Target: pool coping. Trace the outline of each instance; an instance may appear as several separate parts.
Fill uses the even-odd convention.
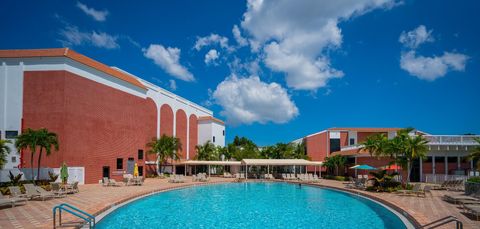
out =
[[[417,220],[411,215],[403,209],[388,201],[359,191],[324,185],[317,183],[308,183],[291,181],[277,180],[246,180],[245,182],[276,182],[281,183],[300,184],[315,187],[325,188],[351,194],[355,194],[362,197],[381,205],[399,217],[402,222],[409,228],[417,228],[421,226]],[[96,223],[99,223],[101,220],[114,211],[130,203],[143,198],[160,193],[192,187],[201,186],[221,184],[232,183],[237,183],[234,181],[218,181],[214,182],[198,183],[180,185],[175,187],[163,188],[143,193],[136,195],[117,201],[111,205],[104,208],[94,213]],[[411,225],[407,225],[407,223]]]
[[[409,228],[418,228],[422,225],[411,215],[403,209],[388,201],[365,193],[354,190],[341,188],[338,187],[328,186],[316,183],[307,183],[291,181],[286,181],[278,180],[275,182],[282,182],[296,184],[300,184],[314,187],[318,187],[342,192],[357,195],[381,205],[399,217],[402,222]],[[405,224],[408,223],[409,225]]]
[[[160,193],[176,190],[192,187],[210,185],[230,183],[235,183],[232,181],[215,181],[213,182],[197,183],[193,183],[181,185],[173,187],[161,188],[146,192],[119,200],[112,204],[92,214],[95,218],[95,223],[97,224],[99,222],[109,214],[117,209],[137,200],[153,195]]]

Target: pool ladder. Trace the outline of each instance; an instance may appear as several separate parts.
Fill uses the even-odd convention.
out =
[[[53,208],[53,228],[66,227],[73,227],[80,228],[78,227],[84,228],[86,227],[91,228],[95,228],[95,224],[96,224],[94,216],[83,211],[73,206],[66,203],[61,203],[63,204],[58,205]],[[62,222],[62,212],[66,212],[71,214],[81,219],[83,221],[77,222]],[[58,210],[59,216],[59,223],[57,226],[56,222],[57,218],[56,216]]]
[[[454,222],[456,223],[456,229],[463,229],[463,224],[457,217],[453,216],[448,216],[443,218],[442,218],[429,223],[417,228],[418,229],[428,229],[437,228],[441,226],[445,225],[449,223]]]

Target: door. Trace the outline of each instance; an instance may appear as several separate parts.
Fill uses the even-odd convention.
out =
[[[421,159],[417,160],[413,160],[412,163],[412,168],[410,176],[411,182],[420,182],[420,161]]]
[[[133,158],[128,158],[127,163],[127,173],[129,174],[133,174],[134,166],[135,162]]]
[[[110,167],[108,166],[103,166],[103,173],[102,171],[103,177],[108,177],[110,180]]]
[[[143,166],[138,166],[138,170],[139,176],[143,176]]]

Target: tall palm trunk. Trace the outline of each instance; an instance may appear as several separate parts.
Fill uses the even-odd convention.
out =
[[[33,167],[34,163],[33,165],[34,157],[33,159],[34,155],[34,151],[32,152],[31,153],[31,161],[30,159],[31,165],[30,163],[31,167],[31,177],[32,175],[31,180],[33,183],[34,179],[34,169]]]
[[[406,181],[408,185],[410,182],[411,168],[411,164],[409,159],[407,162],[407,169],[408,167],[407,174],[407,181]]]
[[[40,172],[41,158],[43,149],[41,146],[40,149],[38,160],[37,176],[37,181],[40,180]]]

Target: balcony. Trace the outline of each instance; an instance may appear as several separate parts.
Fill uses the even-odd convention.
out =
[[[480,138],[480,135],[424,135],[425,138],[429,141],[428,145],[454,145],[469,146],[480,145],[473,139],[477,138]]]

